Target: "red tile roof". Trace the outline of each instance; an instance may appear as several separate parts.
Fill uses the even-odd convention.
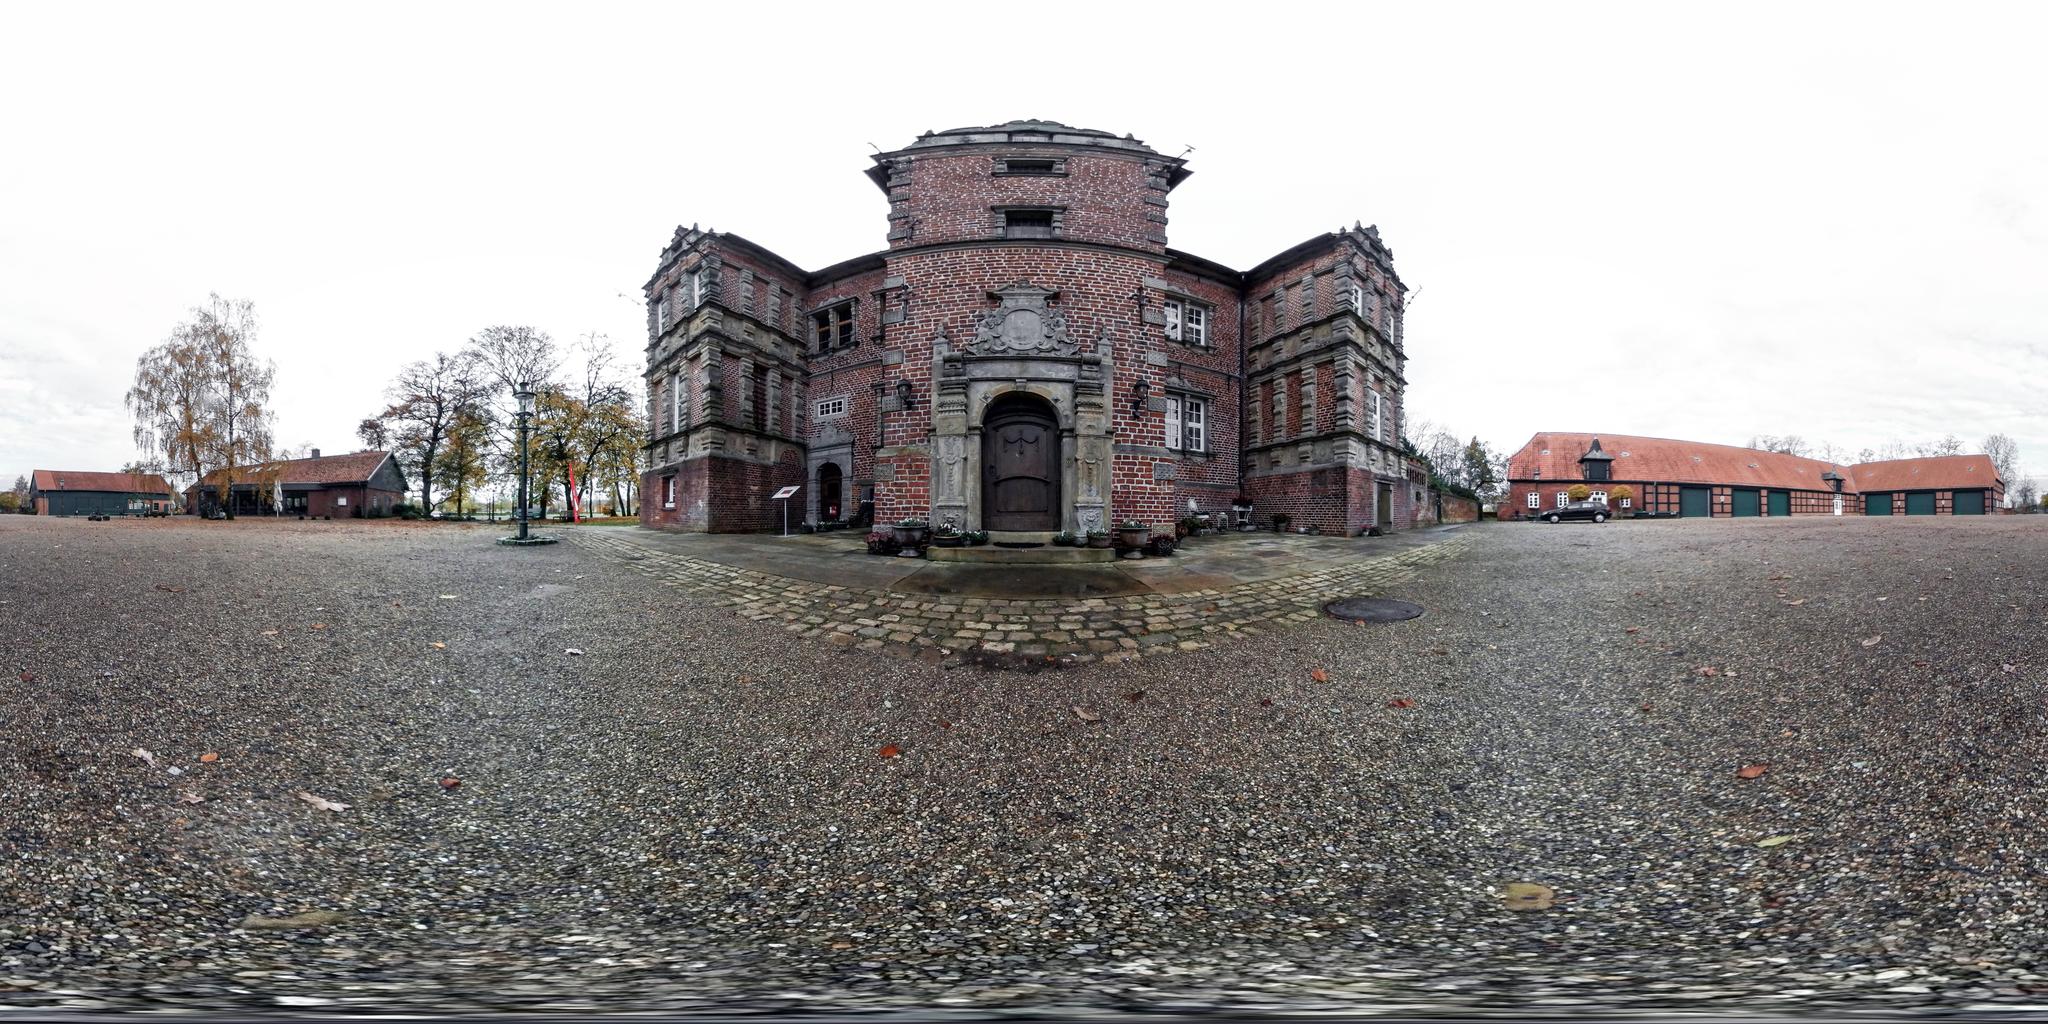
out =
[[[300,484],[360,484],[368,481],[391,453],[384,451],[362,451],[343,455],[287,460],[275,464],[281,468],[279,483],[287,485]],[[258,467],[236,467],[237,484],[245,483]],[[216,470],[207,474],[201,481],[209,486],[216,485],[223,470]]]
[[[1831,471],[1843,476],[1843,492],[1858,493],[1913,490],[2004,489],[1988,456],[1981,455],[1929,457],[1845,465],[1815,459],[1718,444],[1614,434],[1548,432],[1538,433],[1509,459],[1510,480],[1583,481],[1579,460],[1598,437],[1604,452],[1612,457],[1612,481],[1622,482],[1698,483],[1821,491],[1832,490],[1822,475]]]
[[[161,475],[106,472],[34,470],[32,485],[35,490],[47,492],[90,491],[170,495],[173,490]]]
[[[1944,490],[1990,488],[2002,491],[2003,485],[1989,456],[1978,454],[1919,458],[1863,463],[1853,467],[1859,491],[1874,492],[1937,489]]]
[[[1584,479],[1579,462],[1597,436],[1605,453],[1612,456],[1612,480],[1619,482],[1709,483],[1818,491],[1833,490],[1822,474],[1833,471],[1848,479],[1852,475],[1847,467],[1814,459],[1717,444],[1613,434],[1540,432],[1510,458],[1509,479],[1579,481]],[[1853,484],[1845,481],[1844,490],[1853,490]]]

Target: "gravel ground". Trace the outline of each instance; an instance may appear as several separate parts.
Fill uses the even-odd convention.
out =
[[[2043,760],[2048,753],[2048,518],[1483,526],[1466,553],[1391,594],[1427,606],[1423,619],[1381,627],[1321,622],[1138,664],[1026,673],[925,665],[797,640],[564,545],[499,549],[491,529],[406,524],[78,522],[0,518],[0,1016],[48,1007],[278,1010],[746,1010],[883,1008],[1440,1011],[2048,1009]],[[1522,881],[1556,890],[1548,909],[1509,910],[1502,887]]]

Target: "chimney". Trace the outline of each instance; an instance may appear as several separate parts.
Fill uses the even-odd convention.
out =
[[[321,451],[317,448],[312,448],[310,451],[310,458],[316,459],[321,457]]]

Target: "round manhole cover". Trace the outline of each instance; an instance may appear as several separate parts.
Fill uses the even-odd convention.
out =
[[[1395,600],[1366,597],[1352,597],[1330,602],[1324,605],[1325,613],[1335,618],[1351,621],[1376,622],[1392,622],[1416,618],[1423,614],[1424,609],[1419,605]]]

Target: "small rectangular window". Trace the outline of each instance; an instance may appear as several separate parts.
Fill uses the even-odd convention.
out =
[[[701,306],[705,298],[705,272],[701,268],[693,271],[690,277],[690,306],[693,310]]]
[[[1004,234],[1005,238],[1046,239],[1054,237],[1054,223],[1053,212],[1049,210],[1008,210],[1003,213]]]
[[[999,161],[997,174],[1014,175],[1033,175],[1040,176],[1061,175],[1065,173],[1063,161],[1052,159],[1026,158],[1009,158]]]
[[[818,311],[812,314],[814,337],[814,351],[823,352],[842,347],[850,347],[855,344],[854,329],[854,302],[846,301]]]
[[[1537,492],[1531,491],[1526,495],[1526,504],[1529,509],[1540,509],[1540,496]]]
[[[662,499],[664,508],[675,508],[675,475],[665,475],[662,480]]]
[[[1165,447],[1178,450],[1181,446],[1182,434],[1181,424],[1182,420],[1182,403],[1180,397],[1170,396],[1166,399],[1165,422]]]
[[[1369,391],[1369,417],[1368,432],[1369,436],[1375,439],[1384,440],[1384,409],[1383,396],[1377,391]]]
[[[1591,492],[1589,496],[1590,500],[1605,505],[1608,500],[1608,495],[1606,491],[1595,490]]]
[[[843,395],[817,401],[814,418],[820,420],[833,418],[845,415],[847,411],[847,399]]]
[[[670,428],[672,432],[682,429],[682,379],[680,374],[671,375],[669,384],[670,392]]]
[[[1163,305],[1166,338],[1197,346],[1207,346],[1207,307],[1183,299],[1167,299]]]
[[[664,288],[657,292],[654,305],[656,310],[657,334],[665,333],[668,329],[670,324],[670,307],[671,289]]]
[[[1206,450],[1206,402],[1195,399],[1186,399],[1183,403],[1181,429],[1184,450],[1195,452],[1202,452]]]
[[[1555,493],[1556,507],[1562,508],[1568,504],[1569,500],[1567,491],[1559,491]]]
[[[1363,282],[1353,282],[1350,291],[1349,300],[1352,311],[1363,320],[1367,315],[1366,292]]]

